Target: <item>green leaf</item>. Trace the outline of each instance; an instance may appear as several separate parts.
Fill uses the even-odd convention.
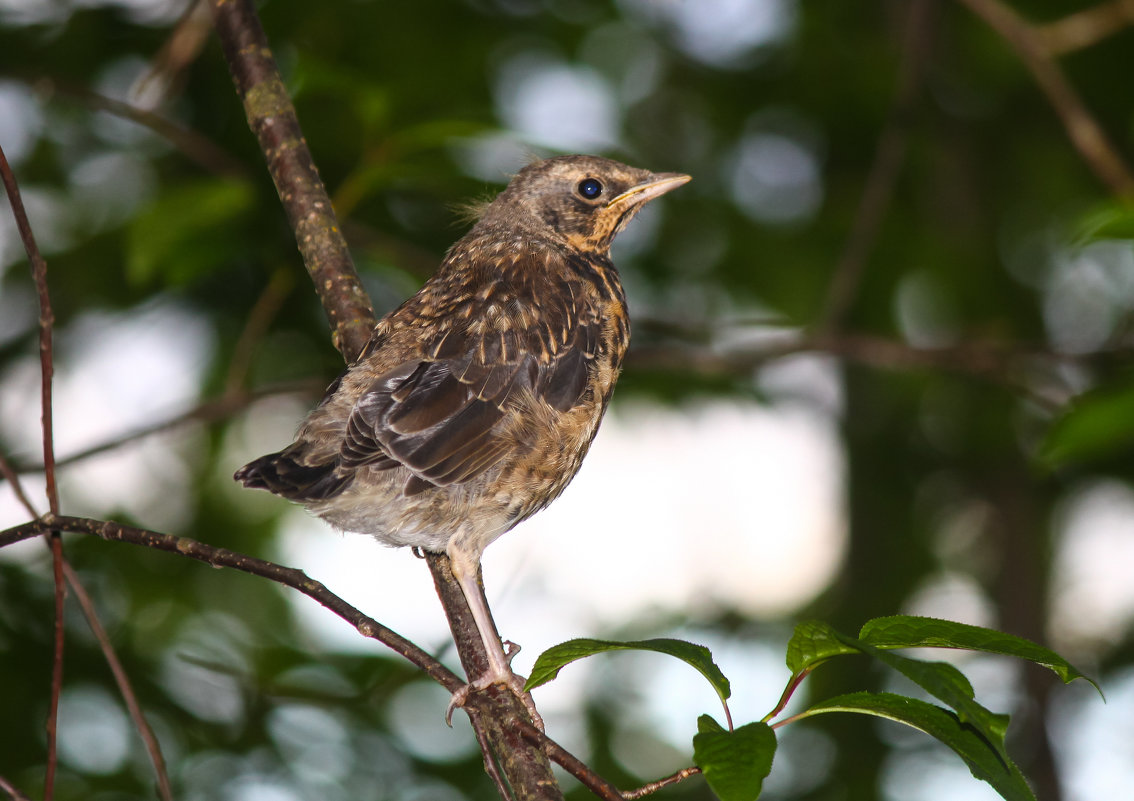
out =
[[[859,653],[872,657],[904,675],[928,693],[954,709],[962,721],[974,726],[1005,759],[1004,739],[1009,718],[994,713],[975,701],[971,684],[957,668],[942,662],[928,662],[888,653],[870,642],[843,635],[824,623],[810,622],[798,626],[788,648],[788,667],[796,674],[803,670],[810,669],[827,659],[837,655]]]
[[[226,237],[225,226],[252,207],[253,193],[248,182],[223,179],[208,179],[180,185],[162,194],[131,222],[128,233],[127,276],[136,283],[147,283],[159,275],[174,282],[185,282],[231,260],[234,252],[240,249],[238,245],[228,243],[237,236],[235,228],[230,226]]]
[[[847,644],[844,637],[827,624],[820,621],[805,621],[797,624],[787,648],[786,661],[794,676],[806,669],[811,669],[832,656],[860,653],[861,649]]]
[[[1097,683],[1077,669],[1056,653],[1029,640],[1009,634],[981,627],[933,618],[899,615],[873,619],[867,622],[860,631],[860,640],[876,648],[885,649],[913,647],[936,647],[971,650],[1021,658],[1049,668],[1066,684],[1081,677],[1099,690]]]
[[[562,667],[576,660],[599,653],[622,650],[638,650],[658,652],[678,658],[695,668],[707,679],[720,698],[723,704],[731,694],[729,681],[713,661],[711,652],[704,646],[680,640],[664,638],[623,642],[581,638],[571,640],[552,647],[541,654],[537,659],[525,686],[526,691],[540,686],[554,679]]]
[[[955,714],[929,703],[895,694],[859,692],[835,697],[815,705],[800,714],[800,718],[832,712],[848,712],[871,715],[896,721],[920,730],[934,737],[953,750],[963,759],[975,777],[989,783],[1007,801],[1035,801],[1032,791],[1017,767],[974,728],[962,722]]]
[[[962,723],[971,726],[982,735],[1003,760],[1008,760],[1005,741],[1009,719],[1007,715],[993,713],[975,700],[973,690],[969,681],[956,667],[943,662],[929,662],[912,659],[873,648],[871,655],[904,675],[923,689],[952,708]]]
[[[1110,457],[1134,449],[1134,380],[1118,384],[1110,384],[1080,396],[1061,417],[1054,422],[1040,447],[1037,459],[1046,467],[1055,468],[1071,463]]]
[[[752,801],[760,795],[764,778],[769,774],[777,744],[774,732],[768,725],[758,722],[750,723],[731,731],[724,730],[711,716],[703,715],[698,718],[698,733],[693,737],[694,762],[701,770],[709,786],[722,801]]]

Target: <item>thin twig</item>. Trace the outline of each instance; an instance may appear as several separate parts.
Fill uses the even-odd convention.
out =
[[[466,712],[469,716],[473,730],[482,754],[485,771],[495,786],[499,795],[503,801],[508,801],[515,798],[505,778],[502,774],[496,761],[494,750],[487,734],[486,728],[481,720],[482,712],[479,708],[466,704]]]
[[[682,769],[669,776],[646,784],[634,790],[622,791],[622,798],[628,801],[632,801],[654,793],[663,788],[680,782],[692,776],[702,774],[701,769],[695,765]]]
[[[809,336],[797,334],[771,339],[767,342],[726,349],[715,347],[632,347],[627,356],[627,366],[639,369],[686,371],[704,376],[747,376],[754,369],[772,360],[803,353],[825,353],[874,368],[889,370],[944,370],[973,376],[1024,394],[1043,408],[1053,411],[1062,408],[1070,398],[1070,393],[1046,394],[1018,377],[1030,361],[1043,361],[1061,364],[1082,364],[1089,360],[1082,354],[1066,354],[1043,348],[988,342],[969,342],[942,348],[919,348],[900,341],[874,336],[844,333],[830,336]],[[1128,348],[1093,354],[1095,358],[1102,356],[1126,357],[1130,352]]]
[[[51,692],[48,715],[45,726],[47,735],[47,748],[45,774],[44,801],[50,801],[53,797],[55,772],[57,763],[58,711],[63,679],[65,636],[64,622],[65,592],[66,588],[63,567],[62,539],[59,531],[47,531],[52,558],[54,590],[53,597],[54,602],[53,655],[51,678]]]
[[[62,563],[67,583],[71,588],[103,653],[136,728],[143,740],[155,769],[159,793],[163,801],[172,801],[172,791],[165,762],[156,737],[144,715],[129,677],[121,663],[106,631],[97,615],[97,611],[79,576],[67,560],[63,558]],[[24,491],[19,476],[4,457],[0,454],[0,473],[9,481],[17,498],[34,519],[40,515]]]
[[[98,617],[94,604],[73,567],[64,561],[63,568],[67,580],[110,669],[134,725],[142,739],[154,768],[160,798],[164,801],[172,801],[173,795],[166,764],[157,737],[147,721],[129,677],[111,644],[109,636]]]
[[[938,5],[937,0],[918,0],[910,4],[903,37],[901,62],[898,85],[887,121],[877,143],[873,161],[851,231],[837,262],[829,287],[824,310],[815,329],[827,333],[840,329],[854,301],[868,259],[893,196],[895,186],[907,153],[911,112],[921,87]]]
[[[264,337],[295,283],[290,270],[281,268],[274,272],[250,311],[243,329],[234,347],[225,379],[225,396],[237,394],[243,389],[256,346]]]
[[[11,801],[29,801],[28,797],[21,792],[10,782],[2,776],[0,776],[0,791],[2,791],[8,795]]]
[[[211,174],[234,179],[245,179],[249,177],[247,168],[237,159],[218,145],[198,132],[180,125],[157,113],[95,92],[85,87],[72,85],[52,78],[33,82],[33,88],[47,92],[55,92],[75,99],[88,107],[135,123],[151,131],[166,140],[185,156]]]
[[[96,536],[108,541],[124,542],[178,554],[218,567],[227,567],[265,578],[290,587],[313,599],[349,623],[364,636],[379,641],[412,663],[452,693],[464,685],[463,681],[422,649],[358,610],[326,588],[322,583],[308,577],[303,571],[190,539],[100,520],[65,516],[49,516],[0,531],[0,548],[56,530]]]
[[[539,746],[549,759],[562,767],[584,785],[589,790],[604,801],[623,801],[624,796],[615,786],[609,783],[584,763],[530,723],[516,718],[515,725],[524,738]]]
[[[30,516],[34,518],[39,517],[39,513],[31,502],[29,498],[24,491],[20,480],[18,470],[2,455],[0,455],[0,474],[11,486],[14,494],[17,500],[28,512]]]
[[[1058,56],[1089,47],[1117,33],[1134,24],[1134,0],[1112,0],[1067,15],[1053,22],[1036,25],[1035,32],[1048,53],[1053,56]]]
[[[39,250],[24,207],[18,185],[1,146],[0,149],[0,172],[12,209],[13,215],[31,266],[39,303],[39,346],[41,366],[41,394],[44,470],[47,484],[46,491],[50,512],[56,516],[59,511],[58,495],[55,478],[52,411],[53,339],[54,316],[51,306],[47,282],[47,265]]]
[[[285,394],[316,395],[325,387],[325,382],[320,380],[307,380],[269,385],[253,391],[240,391],[209,400],[171,418],[118,436],[57,459],[56,468],[67,466],[131,443],[138,440],[194,422],[211,422],[228,418],[261,398]],[[12,469],[21,474],[39,472],[43,469],[43,464],[15,464]]]
[[[54,318],[47,282],[47,265],[40,252],[27,216],[18,185],[2,147],[0,147],[0,173],[31,268],[39,302],[39,345],[41,372],[41,427],[47,502],[52,515],[58,515],[59,506],[54,457],[52,403],[53,353],[53,330]],[[47,531],[52,554],[55,603],[51,695],[46,725],[47,741],[47,754],[44,789],[44,801],[51,801],[54,791],[54,782],[57,759],[57,731],[58,709],[63,677],[65,583],[63,573],[62,539],[57,531]]]
[[[1072,143],[1094,173],[1116,195],[1123,198],[1134,198],[1134,176],[1050,54],[1037,30],[1009,7],[997,0],[959,0],[980,17],[1010,45],[1031,72],[1034,79],[1057,113]]]
[[[203,0],[189,0],[181,15],[174,25],[162,46],[151,60],[150,70],[135,84],[134,90],[140,94],[148,94],[150,85],[159,82],[163,102],[172,94],[171,87],[177,86],[186,69],[200,54],[209,40],[211,31],[211,21]]]

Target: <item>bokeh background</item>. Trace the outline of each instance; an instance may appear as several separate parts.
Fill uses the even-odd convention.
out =
[[[570,637],[683,637],[708,644],[733,685],[737,722],[758,719],[774,705],[788,676],[782,656],[794,622],[817,616],[852,634],[867,618],[904,611],[993,626],[1046,643],[1101,680],[1109,700],[1012,660],[956,656],[986,706],[1014,715],[1008,745],[1043,800],[1124,798],[1134,783],[1134,382],[1131,375],[1134,214],[1079,153],[1021,57],[967,5],[943,0],[802,3],[795,0],[429,0],[418,3],[269,0],[260,13],[368,289],[380,314],[414,292],[463,229],[457,205],[493,194],[531,156],[594,151],[651,169],[690,172],[693,183],[645,209],[614,250],[632,305],[634,344],[612,410],[580,475],[558,503],[490,548],[484,574],[501,632],[525,647],[514,664],[525,673],[540,650]],[[282,446],[341,365],[202,9],[166,0],[0,0],[0,141],[19,176],[36,234],[48,257],[57,328],[56,439],[64,513],[114,519],[297,565],[382,622],[455,663],[426,567],[409,553],[334,532],[281,500],[237,488],[230,474],[248,459]],[[264,581],[161,553],[70,535],[66,552],[89,587],[163,745],[179,800],[281,801],[364,798],[448,801],[494,797],[465,719],[444,727],[445,693],[314,604]],[[720,715],[713,692],[690,668],[659,655],[613,654],[574,664],[536,697],[554,737],[623,788],[687,766],[697,714]],[[992,799],[955,756],[916,732],[864,718],[831,717],[786,727],[765,796],[770,799]],[[41,786],[52,633],[50,562],[40,541],[0,551],[0,773],[35,798]],[[69,608],[57,799],[153,798],[150,765],[81,614]],[[1011,0],[1044,63],[1061,71],[1123,160],[1132,160],[1134,41],[1123,3]],[[42,509],[35,299],[17,235],[8,213],[0,214],[0,447]],[[818,670],[801,693],[814,699],[861,688],[908,690],[891,677],[852,661]],[[27,520],[8,483],[0,484],[0,527]],[[709,799],[704,782],[694,778],[659,797]]]

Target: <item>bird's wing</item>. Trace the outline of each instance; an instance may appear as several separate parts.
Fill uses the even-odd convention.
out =
[[[403,465],[414,474],[405,487],[407,495],[430,488],[467,482],[499,462],[516,443],[500,435],[509,415],[521,414],[519,400],[526,397],[563,413],[578,404],[586,389],[589,369],[599,348],[601,322],[594,313],[581,313],[575,298],[579,288],[565,278],[540,287],[538,306],[524,296],[524,290],[501,281],[466,302],[478,305],[467,317],[458,311],[446,319],[476,321],[437,332],[422,345],[421,356],[403,362],[376,379],[360,397],[349,417],[339,462],[346,467],[369,464],[379,468]],[[517,304],[524,304],[525,314],[517,313]]]

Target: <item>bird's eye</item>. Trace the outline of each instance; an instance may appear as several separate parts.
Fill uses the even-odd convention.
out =
[[[578,185],[577,190],[582,197],[592,200],[600,196],[603,190],[603,185],[597,180],[592,178],[588,178],[581,181]]]

